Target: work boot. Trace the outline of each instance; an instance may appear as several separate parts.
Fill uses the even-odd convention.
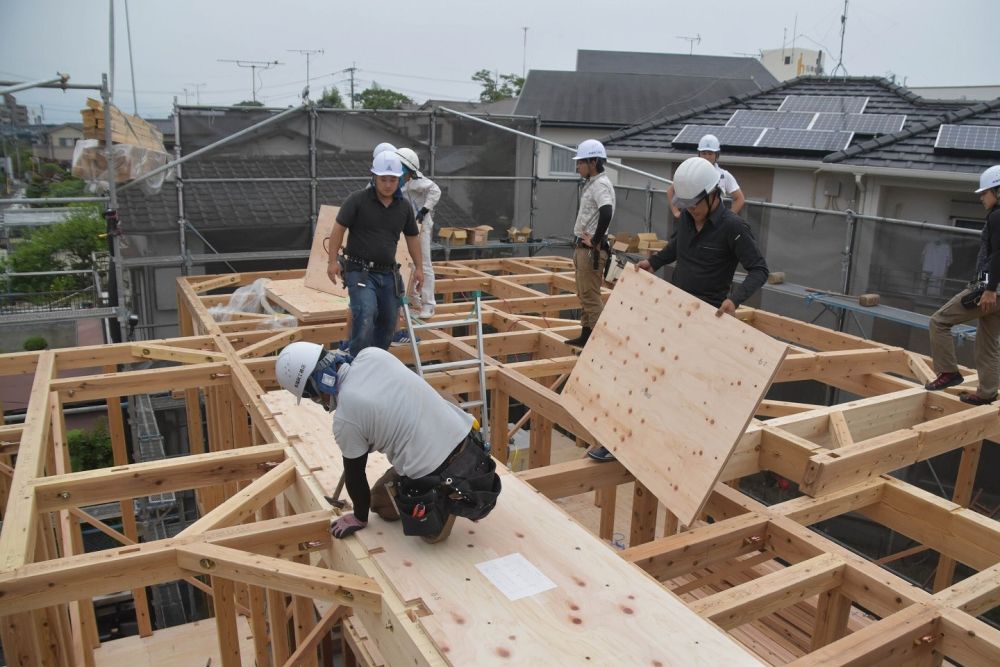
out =
[[[963,383],[963,376],[957,372],[942,372],[934,380],[924,385],[926,390],[937,391]]]
[[[592,333],[592,328],[588,327],[581,327],[581,334],[576,338],[565,340],[566,344],[579,347],[584,347]]]
[[[450,515],[446,521],[440,533],[435,536],[421,536],[421,539],[428,543],[437,543],[445,540],[451,533],[456,517],[456,515]]]
[[[990,398],[985,398],[973,393],[962,393],[959,398],[964,403],[975,406],[981,406],[993,403],[997,398],[996,394]]]

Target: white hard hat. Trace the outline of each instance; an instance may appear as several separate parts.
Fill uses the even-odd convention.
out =
[[[1000,165],[994,165],[985,170],[980,176],[980,187],[975,192],[976,194],[980,194],[985,191],[993,188],[1000,187]]]
[[[721,151],[720,143],[717,137],[712,134],[705,134],[700,140],[698,146],[698,152],[707,151],[718,153]]]
[[[400,177],[402,174],[402,165],[399,158],[394,151],[386,151],[376,155],[373,159],[371,173],[377,176],[393,176]]]
[[[712,193],[719,185],[720,177],[714,165],[706,159],[699,157],[693,157],[683,161],[674,174],[673,189],[674,187],[673,205],[681,209],[693,206]]]
[[[383,152],[388,151],[396,152],[396,147],[390,143],[384,142],[376,146],[373,152],[373,158]]]
[[[300,402],[308,381],[324,351],[321,345],[309,342],[295,342],[285,347],[279,354],[275,368],[276,378],[280,386],[293,394],[299,403]]]
[[[600,158],[607,159],[606,149],[600,141],[593,139],[589,139],[580,143],[577,148],[577,152],[573,160]]]
[[[419,158],[415,151],[409,148],[396,149],[395,153],[399,158],[403,166],[411,170],[419,176],[423,176],[419,172],[420,166]]]

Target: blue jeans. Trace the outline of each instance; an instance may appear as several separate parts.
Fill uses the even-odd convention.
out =
[[[352,320],[349,348],[352,355],[357,355],[362,349],[373,346],[388,349],[396,325],[400,301],[397,291],[396,274],[391,272],[345,271],[345,276],[349,297]]]

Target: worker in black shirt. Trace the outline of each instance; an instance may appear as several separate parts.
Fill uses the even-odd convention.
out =
[[[419,231],[412,208],[402,197],[399,186],[403,166],[394,151],[385,151],[374,155],[372,166],[372,186],[352,193],[340,208],[330,239],[330,260],[327,273],[332,282],[344,284],[348,291],[352,319],[349,346],[351,354],[355,356],[363,349],[372,345],[387,350],[394,332],[403,289],[395,256],[400,233],[404,234],[408,250],[414,265],[413,275],[416,290],[423,281]],[[351,229],[343,255],[340,251],[347,229]]]
[[[997,288],[1000,282],[1000,187],[1000,165],[993,165],[980,175],[980,187],[975,191],[988,215],[982,232],[975,279],[971,285],[950,300],[931,316],[929,329],[933,364],[938,377],[925,385],[926,389],[936,391],[962,383],[964,379],[959,370],[951,328],[957,324],[977,320],[974,357],[978,376],[978,387],[975,393],[962,393],[959,398],[967,404],[979,406],[994,402],[997,398],[1000,381],[1000,313],[998,309]]]
[[[717,308],[716,315],[734,314],[737,307],[757,291],[768,279],[768,268],[747,223],[722,205],[718,172],[710,162],[699,156],[684,161],[675,172],[673,205],[683,210],[675,232],[666,247],[647,260],[640,261],[635,268],[655,272],[663,266],[676,261],[671,283]],[[733,288],[732,280],[738,262],[748,273],[743,283]]]

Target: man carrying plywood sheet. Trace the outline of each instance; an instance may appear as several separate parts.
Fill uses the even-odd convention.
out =
[[[344,538],[366,527],[370,508],[386,521],[402,520],[405,535],[420,535],[428,542],[439,542],[449,535],[456,515],[478,521],[494,508],[500,491],[500,480],[495,471],[495,463],[485,450],[474,418],[446,399],[392,355],[376,347],[365,348],[356,357],[340,352],[328,352],[316,343],[296,342],[281,350],[275,369],[277,382],[296,397],[328,402],[334,413],[333,433],[343,456],[344,482],[355,511],[332,522],[331,531],[336,538]],[[369,451],[383,453],[392,467],[369,489],[365,470]]]

